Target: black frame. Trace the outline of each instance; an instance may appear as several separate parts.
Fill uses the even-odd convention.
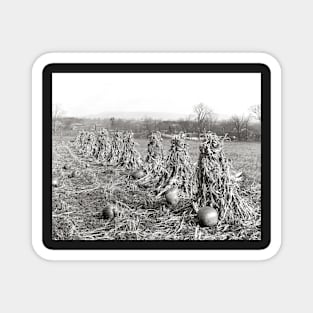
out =
[[[43,99],[42,97],[43,113],[43,204],[42,210],[43,216],[43,228],[42,239],[46,248],[51,249],[103,249],[107,250],[114,249],[184,249],[188,250],[203,249],[225,249],[256,250],[265,249],[270,244],[271,236],[271,222],[270,218],[271,206],[270,196],[271,186],[271,176],[270,151],[271,133],[270,124],[271,118],[270,114],[271,100],[271,72],[267,65],[258,63],[107,63],[56,63],[54,64],[48,64],[43,70],[42,77]],[[109,241],[105,240],[93,241],[74,240],[64,241],[60,241],[52,240],[52,216],[51,212],[52,202],[52,188],[51,184],[52,172],[52,73],[261,73],[261,135],[262,139],[261,144],[261,206],[262,210],[261,223],[261,240],[249,240],[235,241],[231,240],[219,241],[151,241],[137,241],[133,240],[125,241]]]

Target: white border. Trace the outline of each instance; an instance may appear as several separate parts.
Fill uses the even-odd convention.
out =
[[[274,256],[279,250],[281,243],[281,69],[277,60],[269,54],[263,53],[159,53],[48,53],[40,56],[35,62],[32,69],[32,245],[37,254],[46,260],[265,260]],[[268,66],[271,71],[271,189],[271,244],[263,250],[50,250],[43,245],[42,238],[42,71],[47,64],[54,63],[120,63],[199,63],[262,63]]]

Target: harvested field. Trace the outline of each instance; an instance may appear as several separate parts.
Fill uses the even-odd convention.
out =
[[[231,223],[223,220],[211,227],[200,227],[194,205],[195,199],[190,196],[181,195],[177,205],[172,206],[167,203],[161,189],[157,190],[153,177],[147,176],[138,180],[133,178],[133,170],[128,166],[123,166],[119,164],[109,164],[80,151],[74,143],[76,137],[53,137],[53,177],[58,177],[58,184],[53,189],[52,199],[53,204],[52,209],[53,232],[52,236],[54,240],[257,240],[261,239],[260,222],[260,176],[261,160],[259,143],[225,142],[224,151],[227,158],[231,160],[232,167],[234,172],[242,172],[242,180],[238,183],[239,189],[236,189],[251,211],[249,218]],[[192,164],[196,167],[199,155],[199,142],[186,141]],[[148,139],[136,139],[137,144],[134,149],[140,154],[142,161],[146,159]],[[115,219],[103,219],[102,211],[109,203],[115,207]],[[163,139],[163,145],[165,156],[170,149],[170,139]],[[133,159],[134,154],[128,158]]]

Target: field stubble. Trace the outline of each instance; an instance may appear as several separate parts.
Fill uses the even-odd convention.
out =
[[[261,238],[260,225],[260,213],[256,213],[257,219],[247,221],[245,225],[219,223],[215,226],[203,228],[199,227],[196,213],[192,208],[191,199],[180,199],[179,203],[174,207],[167,204],[163,197],[157,197],[155,193],[146,189],[131,178],[131,172],[110,166],[104,166],[95,160],[81,155],[73,146],[71,137],[54,137],[53,144],[53,176],[59,177],[59,186],[53,189],[52,200],[52,214],[53,228],[52,239],[57,240],[257,240]],[[260,212],[260,196],[261,162],[260,143],[248,142],[226,142],[224,148],[226,156],[231,159],[234,170],[243,172],[242,190],[245,195],[253,204],[255,211]],[[113,203],[116,209],[116,217],[110,221],[102,218],[101,212],[108,203]],[[197,162],[199,151],[199,146],[197,142],[187,141],[192,162]],[[144,158],[147,151],[147,139],[138,139],[136,148]],[[165,152],[169,150],[170,142],[167,138],[163,142]],[[78,170],[78,174],[74,177],[70,177],[74,170]],[[69,167],[64,169],[65,163]]]

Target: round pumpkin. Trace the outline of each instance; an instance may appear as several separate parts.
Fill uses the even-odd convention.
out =
[[[68,176],[71,178],[78,177],[80,174],[81,173],[77,170],[76,170],[72,171],[72,173]]]
[[[207,206],[199,209],[198,214],[198,218],[200,226],[205,226],[203,227],[209,226],[213,226],[217,224],[218,220],[218,212],[214,208]]]
[[[178,192],[178,188],[174,187],[172,188],[171,188],[165,192],[165,197],[167,202],[172,205],[177,205],[177,204],[179,201]]]
[[[132,177],[135,179],[139,179],[144,177],[145,175],[144,171],[142,170],[137,170],[132,173]]]
[[[107,219],[113,219],[115,215],[115,209],[114,205],[110,204],[106,205],[102,211],[102,218]]]

